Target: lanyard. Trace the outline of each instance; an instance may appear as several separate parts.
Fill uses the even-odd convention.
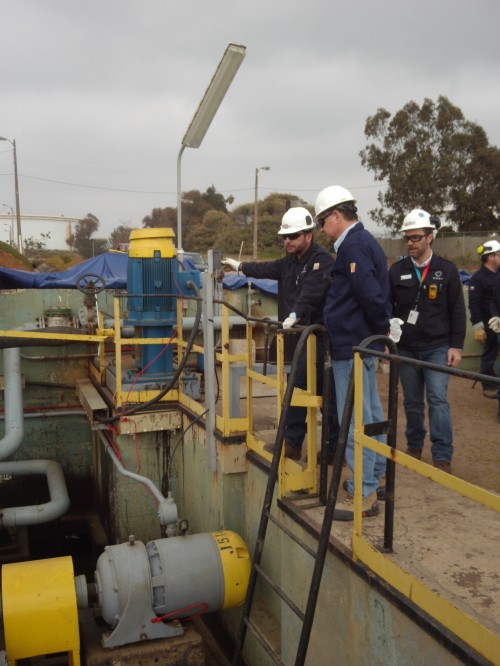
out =
[[[420,285],[421,286],[424,281],[430,266],[430,261],[425,267],[423,273],[424,274],[422,274],[417,266],[414,266],[416,272],[419,279]]]
[[[430,265],[430,261],[425,267],[422,274],[419,269],[416,265],[414,265],[415,271],[419,280],[419,286],[418,291],[415,302],[415,309],[417,309],[417,307],[420,295],[422,289],[422,285],[425,279],[428,272]]]

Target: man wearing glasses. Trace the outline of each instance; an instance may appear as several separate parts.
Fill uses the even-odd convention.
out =
[[[408,256],[394,263],[389,270],[394,315],[404,321],[398,349],[401,356],[444,366],[456,367],[460,364],[466,329],[466,313],[462,287],[458,270],[452,262],[438,256],[432,252],[432,243],[440,223],[439,219],[420,209],[414,209],[405,218],[402,226],[403,238],[408,247]],[[449,375],[422,367],[401,363],[400,368],[400,377],[403,390],[406,421],[407,454],[421,460],[426,433],[424,422],[425,411],[424,390],[427,398],[432,459],[435,467],[450,473],[453,453],[453,441],[450,408],[447,395]]]
[[[283,328],[288,329],[297,324],[304,326],[315,324],[323,324],[323,310],[330,271],[334,262],[332,254],[314,242],[315,223],[309,211],[302,207],[292,207],[283,216],[278,234],[284,241],[285,256],[277,260],[265,262],[239,262],[230,258],[223,259],[222,264],[248,277],[254,278],[273,279],[278,281],[278,319],[283,322]],[[305,437],[307,410],[303,407],[290,407],[285,430],[285,455],[294,460],[300,460],[302,445]],[[327,452],[328,463],[332,464],[339,430],[336,405],[332,404],[330,422],[330,437]],[[320,334],[316,337],[317,351],[317,373],[318,391],[322,393],[324,360],[323,338]],[[307,389],[307,374],[305,354],[299,361],[296,376],[295,387]],[[298,336],[287,335],[285,339],[285,361],[291,361]],[[266,449],[272,452],[272,447],[268,445]],[[336,390],[332,387],[333,395]]]
[[[390,320],[391,314],[390,291],[386,258],[380,245],[358,219],[356,203],[353,196],[347,189],[336,185],[325,188],[317,195],[315,206],[317,223],[327,237],[333,241],[337,256],[332,272],[332,282],[327,295],[324,316],[331,343],[338,412],[340,417],[344,409],[354,358],[353,347],[358,345],[365,339],[374,335],[386,336],[392,328],[393,339],[397,342],[400,329],[397,321]],[[365,446],[363,452],[362,487],[362,516],[376,516],[379,512],[378,499],[384,499],[379,483],[385,473],[386,459]],[[368,424],[385,420],[377,388],[375,356],[366,355],[363,361],[363,423]],[[347,484],[347,494],[337,501],[334,516],[335,520],[353,520],[353,479],[348,479]],[[346,449],[346,460],[350,470],[354,470],[354,451],[353,424],[351,420]],[[380,441],[384,441],[384,436],[376,436]],[[383,345],[375,345],[379,349],[383,349]]]

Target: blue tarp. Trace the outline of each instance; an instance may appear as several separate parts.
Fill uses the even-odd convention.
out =
[[[463,269],[459,269],[460,278],[463,285],[467,285],[471,279],[472,275]]]
[[[50,289],[75,288],[80,277],[87,274],[98,275],[103,278],[106,288],[115,289],[125,288],[127,281],[127,268],[128,254],[116,252],[108,252],[83,262],[62,272],[40,273],[33,273],[14,269],[0,268],[0,288],[4,289],[21,288],[27,289],[31,288]]]
[[[127,285],[127,269],[128,255],[120,252],[108,252],[83,262],[63,272],[37,273],[0,267],[0,289],[30,288],[49,289],[59,289],[76,288],[79,278],[87,274],[102,276],[106,289],[124,289]],[[252,286],[267,294],[277,295],[277,284],[276,280],[260,279],[252,279],[232,274],[224,275],[223,287],[232,290],[245,287],[251,282]]]
[[[277,280],[248,278],[243,275],[228,274],[223,277],[223,287],[230,290],[233,290],[245,287],[250,283],[258,290],[271,295],[277,295],[278,291],[278,285]]]

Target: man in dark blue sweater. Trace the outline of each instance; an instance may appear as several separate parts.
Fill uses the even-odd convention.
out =
[[[285,255],[278,260],[263,262],[239,262],[230,258],[224,259],[222,264],[248,277],[274,279],[278,281],[278,319],[283,322],[283,328],[288,329],[295,325],[308,326],[312,324],[323,324],[323,309],[327,290],[329,273],[334,261],[330,252],[314,242],[315,223],[309,211],[302,207],[293,207],[288,210],[283,217],[278,235],[283,239]],[[302,445],[306,434],[306,423],[307,411],[306,407],[289,407],[285,431],[285,456],[300,461]],[[327,461],[332,464],[339,428],[335,405],[332,405],[330,420],[330,437],[327,449]],[[323,337],[320,335],[316,337],[316,365],[318,392],[322,394],[324,361]],[[307,376],[306,355],[299,358],[295,386],[302,389],[307,389]],[[292,358],[297,336],[287,335],[285,339],[285,359],[288,363]],[[267,451],[273,450],[267,445]]]
[[[494,366],[499,349],[497,334],[488,327],[488,322],[492,315],[492,304],[494,296],[495,285],[500,267],[500,243],[495,240],[490,240],[481,245],[477,250],[481,258],[481,267],[472,276],[468,284],[469,292],[469,303],[470,317],[473,327],[475,340],[484,345],[481,355],[479,372],[485,375],[496,376]],[[484,396],[493,399],[497,397],[496,386],[484,382],[482,386]]]
[[[392,323],[393,339],[397,341],[399,323],[390,321],[391,314],[390,291],[386,259],[380,245],[358,219],[354,196],[341,186],[330,186],[319,192],[315,204],[316,220],[325,235],[333,241],[337,257],[331,272],[332,282],[327,295],[324,317],[331,343],[339,421],[343,412],[354,359],[353,347],[359,345],[365,338],[375,335],[388,335]],[[386,458],[365,447],[363,451],[362,489],[362,511],[364,516],[374,516],[378,514],[377,490],[385,472]],[[363,423],[368,424],[383,421],[384,417],[376,382],[376,358],[368,355],[363,360]],[[337,501],[334,518],[338,520],[353,520],[353,479],[347,482],[347,495]],[[346,461],[352,472],[354,467],[354,448],[353,425],[351,421],[346,450]],[[384,441],[384,436],[378,436],[379,441]]]

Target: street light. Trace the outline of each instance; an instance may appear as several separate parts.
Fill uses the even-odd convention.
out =
[[[257,260],[258,236],[258,174],[260,170],[270,170],[270,166],[263,166],[255,169],[255,195],[254,214],[253,237],[253,260]]]
[[[8,141],[13,147],[14,168],[15,182],[16,213],[17,223],[17,248],[20,254],[23,254],[22,240],[20,211],[19,198],[18,175],[17,163],[16,142],[15,140],[11,141],[12,140],[0,136],[0,141]]]
[[[185,147],[195,148],[199,147],[212,121],[246,54],[246,47],[230,43],[227,47],[224,54],[189,126],[182,140],[177,162],[177,225],[178,255],[181,261],[183,253],[182,244],[181,183],[181,158]]]
[[[14,212],[13,207],[2,202],[2,206],[6,207],[6,208],[10,209],[11,217],[11,227],[9,233],[9,240],[11,247],[13,243],[15,235],[14,224]]]

